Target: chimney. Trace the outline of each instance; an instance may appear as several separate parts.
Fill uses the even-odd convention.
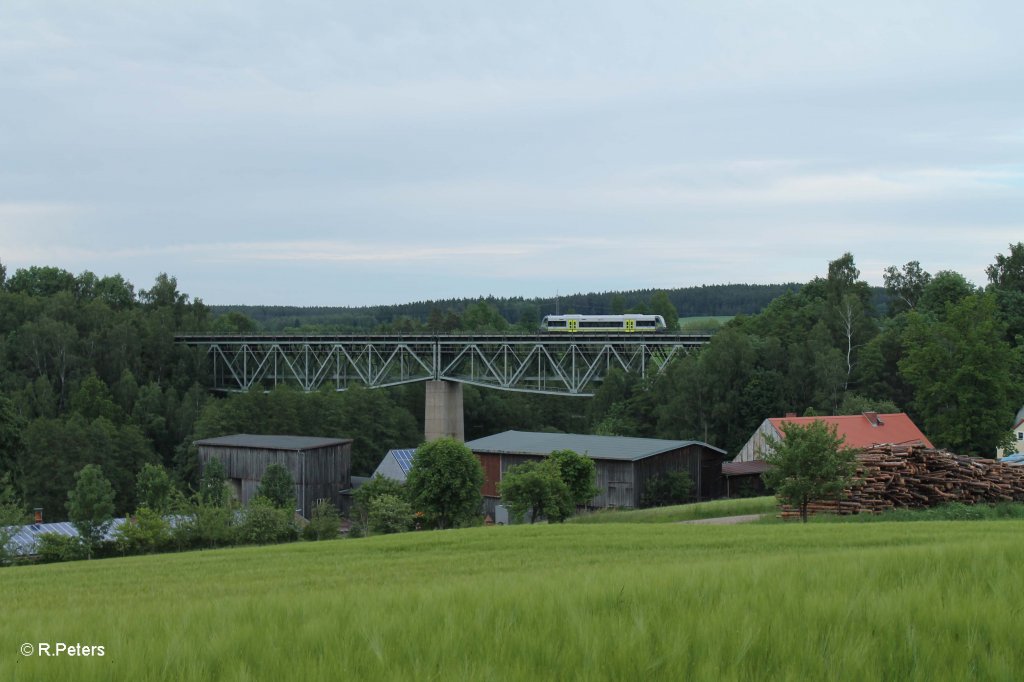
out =
[[[878,418],[878,412],[864,412],[863,415],[869,422],[873,427],[879,426],[881,422]]]
[[[34,524],[43,524],[43,508],[34,508]]]
[[[797,417],[797,413],[795,412],[787,412],[785,416],[785,418],[795,418]]]

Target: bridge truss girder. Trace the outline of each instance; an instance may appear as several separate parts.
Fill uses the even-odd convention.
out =
[[[708,341],[708,335],[671,336],[665,335],[629,335],[613,336],[370,336],[277,336],[191,335],[178,337],[179,343],[208,347],[215,389],[230,391],[265,390],[284,383],[298,385],[303,391],[315,391],[327,387],[340,391],[355,383],[374,388],[433,380],[456,382],[512,391],[585,396],[593,395],[593,387],[615,368],[645,377],[663,371],[675,357],[694,351]]]

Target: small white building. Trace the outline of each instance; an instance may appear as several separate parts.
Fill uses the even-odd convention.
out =
[[[1022,407],[1015,417],[1013,430],[1014,447],[1005,451],[1001,448],[997,450],[997,458],[1000,459],[1007,456],[1018,454],[1024,454],[1024,407]]]

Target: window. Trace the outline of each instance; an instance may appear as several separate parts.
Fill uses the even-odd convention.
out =
[[[1017,435],[1017,440],[1020,441],[1024,441],[1024,432],[1018,432]]]

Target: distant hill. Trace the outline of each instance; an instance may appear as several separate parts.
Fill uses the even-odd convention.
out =
[[[657,288],[621,292],[579,293],[557,297],[527,299],[520,297],[503,298],[487,297],[422,301],[402,304],[354,307],[248,306],[244,305],[210,306],[215,315],[236,311],[256,321],[264,331],[282,331],[301,328],[344,331],[369,331],[405,318],[424,324],[435,310],[435,315],[451,312],[461,315],[469,306],[482,301],[494,306],[509,323],[516,324],[524,320],[535,320],[546,314],[555,313],[605,314],[644,309]],[[802,285],[797,283],[766,285],[736,284],[712,285],[664,290],[681,317],[724,316],[758,313],[777,297],[789,291],[798,291]]]

